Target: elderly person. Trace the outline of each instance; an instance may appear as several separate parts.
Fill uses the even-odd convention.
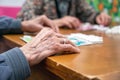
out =
[[[85,0],[26,0],[26,1],[23,6],[21,10],[18,14],[17,18],[21,19],[22,20],[28,20],[37,16],[45,14],[48,17],[52,19],[54,19],[54,21],[59,27],[64,26],[66,26],[70,28],[78,28],[80,25],[81,24],[80,21],[83,22],[89,22],[93,24],[96,24],[105,25],[105,26],[110,24],[111,20],[111,17],[105,13],[101,12],[96,12],[91,6],[87,4]]]
[[[30,76],[30,66],[31,66],[35,65],[39,63],[44,59],[49,56],[52,55],[62,52],[66,51],[73,52],[79,52],[79,48],[78,48],[75,46],[68,40],[62,35],[58,33],[54,32],[57,30],[55,29],[54,29],[55,31],[49,28],[43,28],[43,24],[51,27],[55,27],[47,17],[45,21],[44,17],[39,17],[35,19],[27,21],[20,22],[22,21],[12,19],[7,17],[0,17],[0,35],[11,33],[22,33],[24,31],[33,32],[40,31],[37,29],[42,29],[32,40],[32,41],[19,48],[17,47],[10,50],[1,54],[0,55],[0,80],[24,80],[28,77]],[[34,26],[35,28],[32,27]]]

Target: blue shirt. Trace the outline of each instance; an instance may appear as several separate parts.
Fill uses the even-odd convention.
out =
[[[16,20],[9,17],[3,16],[1,17],[0,18],[0,35],[7,34],[20,33],[22,33],[21,28],[21,21],[20,20]]]
[[[17,48],[14,48],[8,51],[1,54],[0,55],[0,80],[24,80],[28,77],[30,76],[30,68],[28,62],[25,57],[21,50],[20,49],[16,47]],[[21,21],[12,19],[13,18],[7,17],[3,16],[5,17],[0,17],[0,35],[11,33],[22,33],[21,28]]]

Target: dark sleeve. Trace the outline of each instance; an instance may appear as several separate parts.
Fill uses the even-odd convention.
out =
[[[22,33],[21,26],[21,21],[16,19],[10,18],[11,17],[2,16],[4,17],[0,17],[0,35],[6,34],[10,34],[11,32],[11,34],[16,33]]]
[[[30,76],[30,70],[29,65],[25,57],[22,52],[19,48],[14,48],[10,50],[1,54],[0,55],[0,80],[25,80],[26,78]]]
[[[76,15],[82,22],[89,22],[93,24],[96,24],[96,18],[100,13],[95,11],[86,1],[87,0],[75,0],[77,1],[76,5],[77,3],[76,8],[76,12],[77,10]]]

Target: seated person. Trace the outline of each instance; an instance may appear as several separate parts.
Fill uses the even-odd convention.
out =
[[[105,26],[110,24],[111,20],[111,17],[105,13],[101,12],[96,12],[91,6],[87,4],[85,0],[26,0],[26,1],[23,6],[20,12],[18,13],[17,18],[21,19],[22,20],[28,20],[37,16],[45,14],[48,17],[52,19],[54,19],[54,21],[59,27],[64,26],[66,26],[70,28],[78,28],[80,26],[81,22],[89,22],[93,24],[96,24],[105,25]]]
[[[30,76],[31,71],[30,70],[30,66],[32,66],[38,64],[44,59],[49,56],[52,55],[63,52],[67,51],[72,52],[79,52],[79,48],[75,46],[68,40],[62,35],[53,31],[52,29],[48,28],[43,28],[32,40],[32,41],[19,48],[17,47],[10,50],[1,54],[0,55],[0,80],[26,80],[26,78]],[[14,20],[8,17],[0,17],[0,35],[11,33],[22,33],[23,31],[27,31],[32,32],[37,31],[37,29],[38,28],[39,30],[39,25],[41,27],[43,26],[39,24],[45,23],[47,26],[49,22],[48,20],[47,23],[39,19],[40,18],[45,18],[43,17],[39,17],[35,19],[28,21],[24,21],[22,22],[18,20]],[[36,29],[31,28],[33,27],[31,26],[38,26]],[[41,22],[43,23],[40,23]]]

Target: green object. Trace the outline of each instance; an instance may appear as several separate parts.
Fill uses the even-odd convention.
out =
[[[21,39],[27,43],[31,41],[32,39],[32,37],[28,35],[25,35],[22,37],[19,38]]]
[[[112,17],[112,20],[113,22],[120,22],[120,0],[86,0],[95,10],[98,11],[102,12],[102,11],[108,13]],[[103,7],[103,9],[101,9]],[[103,6],[101,7],[101,6]]]

